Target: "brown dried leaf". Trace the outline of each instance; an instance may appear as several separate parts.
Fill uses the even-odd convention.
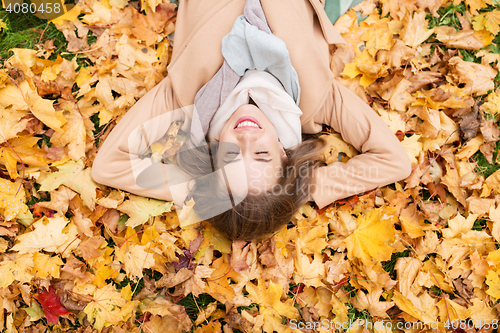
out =
[[[499,125],[493,120],[495,119],[484,120],[484,117],[481,121],[480,130],[487,144],[488,143],[495,143],[499,140],[500,132]]]
[[[446,47],[451,48],[458,48],[472,50],[479,50],[484,46],[482,41],[477,38],[474,34],[474,30],[461,30],[457,31],[454,27],[446,26],[441,26],[433,28],[436,35],[436,39],[446,44]]]

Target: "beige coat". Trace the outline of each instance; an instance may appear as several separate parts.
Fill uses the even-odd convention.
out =
[[[411,172],[410,161],[403,147],[389,128],[379,116],[355,94],[337,82],[329,68],[328,44],[344,43],[343,39],[330,22],[320,0],[261,0],[262,6],[272,32],[286,43],[292,63],[297,72],[301,88],[300,107],[303,112],[301,119],[303,133],[318,133],[322,128],[322,124],[328,124],[361,153],[346,163],[337,162],[316,170],[316,180],[311,189],[311,198],[321,208],[337,200],[406,178]],[[124,116],[106,139],[95,159],[92,174],[95,181],[108,186],[122,189],[139,195],[171,201],[173,197],[165,184],[168,168],[158,169],[155,176],[163,184],[156,189],[145,189],[137,186],[131,170],[131,163],[138,163],[138,156],[131,151],[127,139],[132,131],[149,120],[171,110],[193,105],[196,92],[212,78],[223,63],[221,49],[222,39],[231,29],[236,18],[243,13],[245,0],[181,0],[178,11],[172,60],[168,67],[168,76],[135,104]],[[154,131],[142,132],[144,141],[151,143],[162,137],[167,128],[159,127]]]

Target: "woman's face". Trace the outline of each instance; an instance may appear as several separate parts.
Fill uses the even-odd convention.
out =
[[[251,104],[244,104],[237,109],[232,115],[221,130],[220,139],[220,145],[217,155],[218,166],[226,165],[230,163],[243,163],[246,174],[248,188],[248,192],[254,194],[260,194],[272,188],[278,181],[282,165],[286,155],[282,145],[279,141],[277,132],[274,126],[259,108]],[[241,181],[242,177],[240,167],[238,170],[227,175],[232,191]],[[239,148],[238,152],[235,145],[223,145],[224,142],[235,143]]]

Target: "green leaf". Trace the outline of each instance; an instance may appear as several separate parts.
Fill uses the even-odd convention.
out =
[[[43,310],[38,304],[37,302],[33,300],[32,302],[32,306],[24,309],[26,312],[30,317],[30,321],[35,321],[45,317],[45,314]]]

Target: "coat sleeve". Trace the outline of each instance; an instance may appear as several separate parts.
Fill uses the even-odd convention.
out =
[[[384,121],[379,117],[377,113],[354,93],[336,81],[333,81],[331,94],[329,94],[322,110],[315,115],[314,122],[320,124],[327,124],[342,135],[343,140],[353,145],[361,154],[355,156],[345,163],[341,162],[335,162],[326,166],[321,166],[315,170],[315,179],[310,192],[311,197],[320,208],[324,207],[337,200],[395,182],[408,177],[411,172],[411,163],[407,153],[395,135]]]
[[[121,189],[138,195],[172,202],[172,196],[167,181],[167,172],[177,172],[178,167],[174,165],[167,165],[149,158],[145,158],[141,156],[152,143],[160,139],[166,132],[173,121],[184,119],[184,115],[189,114],[185,109],[176,109],[170,77],[166,77],[161,82],[148,92],[124,115],[105,140],[98,152],[92,166],[92,178],[98,183],[115,188]]]

